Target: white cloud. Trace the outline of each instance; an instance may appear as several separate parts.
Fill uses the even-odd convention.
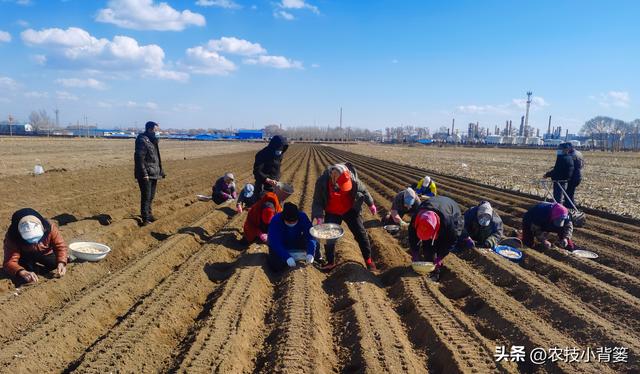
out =
[[[13,79],[9,77],[6,77],[0,76],[0,89],[7,90],[14,90],[18,88],[19,84]]]
[[[542,97],[534,96],[531,100],[531,109],[542,107],[545,107],[549,105]],[[512,103],[517,107],[521,109],[526,109],[526,104],[527,100],[525,99],[520,98],[518,99],[512,99]]]
[[[278,11],[274,11],[274,16],[275,18],[279,18],[287,20],[293,20],[295,19],[294,15],[290,13],[283,10],[276,10]]]
[[[16,21],[16,23],[20,26],[24,28],[29,27],[29,25],[30,25],[28,21],[20,19],[21,20]]]
[[[165,54],[162,48],[155,44],[145,45],[139,45],[135,39],[125,36],[115,36],[112,41],[102,38],[98,39],[82,29],[71,27],[65,30],[57,28],[45,29],[38,31],[29,29],[22,32],[21,36],[26,45],[41,47],[50,53],[38,59],[39,63],[66,69],[82,69],[100,71],[140,71],[143,75],[162,79],[183,80],[189,77],[182,73],[167,70],[164,61]]]
[[[107,7],[99,10],[96,19],[99,22],[115,24],[119,27],[140,30],[173,31],[181,31],[190,25],[199,26],[204,26],[206,23],[204,16],[189,10],[179,11],[171,7],[165,1],[155,5],[154,0],[109,0]]]
[[[526,99],[512,99],[510,103],[494,104],[480,105],[476,104],[466,105],[461,105],[455,108],[457,112],[467,114],[492,114],[505,115],[521,113],[526,109]],[[550,105],[544,98],[535,96],[532,99],[530,110],[534,111],[540,108],[545,107]]]
[[[190,104],[177,104],[171,109],[175,112],[196,112],[202,110],[202,107],[198,105]]]
[[[105,84],[102,82],[92,78],[85,79],[73,78],[63,78],[58,80],[57,78],[56,83],[60,84],[66,87],[77,88],[90,88],[100,90],[102,90],[106,88]]]
[[[241,6],[232,0],[197,0],[195,4],[200,6],[207,7],[217,7],[229,9],[239,9],[242,7]]]
[[[227,75],[231,72],[236,70],[235,64],[214,51],[208,50],[201,46],[186,49],[187,61],[187,68],[194,73],[209,75]]]
[[[158,104],[154,102],[139,103],[134,101],[129,101],[125,103],[125,106],[131,108],[137,108],[142,109],[155,110],[158,108]]]
[[[630,100],[630,94],[626,91],[610,91],[606,93],[603,93],[596,97],[594,96],[590,96],[591,100],[596,100],[602,106],[606,108],[612,107],[618,107],[625,108],[629,106]]]
[[[0,29],[0,42],[11,42],[12,38],[10,33],[5,31],[1,31]]]
[[[315,63],[310,66],[313,68],[318,68],[321,66],[319,64]]]
[[[49,97],[49,93],[47,92],[29,91],[31,92],[26,92],[24,93],[24,97],[28,98],[37,99],[43,98],[47,98]]]
[[[250,56],[264,54],[267,52],[259,43],[253,43],[246,40],[240,39],[233,37],[222,37],[219,39],[208,41],[208,45],[211,50],[223,53],[233,54],[245,56]]]
[[[303,69],[302,62],[289,59],[283,56],[260,55],[254,58],[249,58],[244,60],[244,64],[255,65],[259,65],[271,67],[279,69]]]
[[[280,7],[284,9],[307,9],[317,14],[319,13],[319,9],[315,6],[312,5],[308,3],[303,0],[283,0],[277,5]]]
[[[32,5],[32,1],[30,0],[1,0],[1,2],[7,2],[14,3],[18,5],[27,6]]]
[[[110,108],[114,106],[111,103],[103,101],[99,101],[98,103],[97,101],[97,106],[101,108]]]
[[[78,97],[66,91],[56,91],[56,98],[59,100],[78,101]]]

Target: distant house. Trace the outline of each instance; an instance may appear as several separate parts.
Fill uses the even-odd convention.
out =
[[[9,134],[18,135],[28,135],[33,134],[33,128],[31,124],[23,124],[17,123],[9,125],[8,121],[0,122],[0,134],[5,135],[11,135]]]

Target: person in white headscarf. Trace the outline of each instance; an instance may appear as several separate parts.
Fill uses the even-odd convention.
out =
[[[503,224],[500,217],[488,201],[482,201],[477,205],[467,210],[464,215],[464,229],[461,238],[461,244],[463,248],[467,249],[475,247],[492,248],[496,246],[503,237]]]
[[[395,224],[403,226],[408,226],[409,223],[403,220],[403,216],[406,214],[412,214],[417,210],[421,202],[416,192],[410,187],[408,187],[401,191],[394,197],[390,211],[383,220],[383,224]]]
[[[430,197],[437,196],[437,190],[436,183],[428,176],[423,177],[415,186],[415,192],[419,195]]]

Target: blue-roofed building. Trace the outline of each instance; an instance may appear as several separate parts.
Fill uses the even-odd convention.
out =
[[[235,138],[242,140],[263,139],[264,134],[262,130],[247,130],[241,129],[236,132]]]

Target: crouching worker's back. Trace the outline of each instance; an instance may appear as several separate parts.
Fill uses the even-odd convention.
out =
[[[274,271],[281,271],[288,267],[292,268],[296,267],[296,262],[291,253],[294,252],[306,252],[306,260],[307,264],[313,264],[318,242],[311,236],[309,231],[312,226],[309,217],[303,212],[299,211],[297,206],[292,203],[285,203],[282,213],[275,214],[269,226],[268,236],[269,256],[269,263]]]

